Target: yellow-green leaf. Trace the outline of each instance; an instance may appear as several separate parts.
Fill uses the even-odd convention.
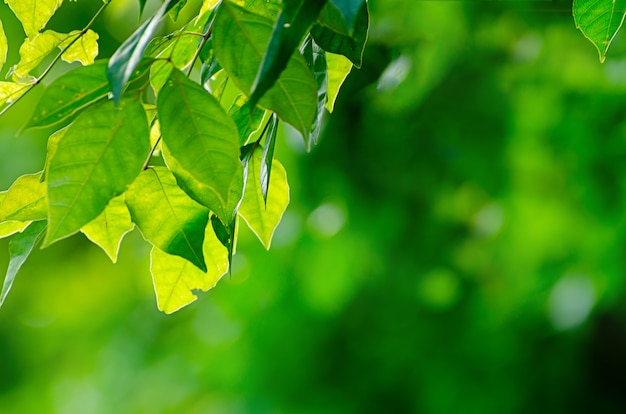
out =
[[[6,36],[4,32],[3,26],[1,20],[0,22],[0,70],[1,70],[6,60],[8,48],[8,44]]]
[[[329,112],[333,111],[335,102],[339,91],[343,83],[349,74],[353,66],[350,60],[344,56],[327,52],[326,54],[326,58],[328,73],[327,96],[327,101],[326,106]]]
[[[21,23],[25,32],[28,37],[34,37],[47,23],[54,14],[57,9],[61,6],[63,0],[5,0],[5,3],[9,5],[9,6]]]
[[[0,223],[0,239],[5,238],[19,232],[21,232],[31,223],[30,221],[26,222],[14,221],[8,221]]]
[[[97,41],[99,37],[98,34],[91,30],[87,30],[87,32],[83,35],[64,52],[61,59],[69,63],[77,61],[84,65],[88,65],[93,64],[99,50]],[[66,40],[59,45],[60,48],[64,48],[80,34],[80,31],[73,31],[68,36]]]
[[[203,2],[200,11],[198,15],[200,17],[202,16],[207,12],[215,7],[219,2],[219,0],[203,0]]]
[[[117,260],[120,245],[124,236],[134,228],[134,224],[132,223],[130,213],[122,195],[112,199],[104,210],[97,218],[81,228],[81,232],[96,245],[102,248],[114,264]]]
[[[47,218],[46,184],[41,181],[41,172],[34,174],[29,174],[19,177],[7,191],[0,193],[0,222],[9,221],[32,221],[43,220]]]
[[[4,105],[6,103],[10,103],[14,101],[27,91],[26,90],[30,87],[30,84],[26,83],[4,82],[0,82],[0,105]]]
[[[151,270],[158,308],[165,313],[170,314],[195,301],[198,297],[192,292],[197,289],[206,291],[214,287],[228,269],[228,255],[227,250],[220,242],[213,231],[211,226],[206,226],[203,248],[208,272],[203,272],[189,262],[177,256],[168,254],[155,247],[151,251]]]
[[[19,50],[20,60],[17,65],[10,69],[10,73],[14,79],[22,79],[27,77],[31,71],[37,68],[45,58],[61,44],[69,36],[66,34],[62,34],[51,30],[46,31],[25,39]]]
[[[272,163],[272,170],[266,204],[262,195],[260,172],[262,161],[262,152],[259,148],[250,158],[248,162],[248,177],[243,200],[238,212],[266,248],[270,248],[272,236],[284,213],[289,203],[289,188],[285,169],[275,158]]]

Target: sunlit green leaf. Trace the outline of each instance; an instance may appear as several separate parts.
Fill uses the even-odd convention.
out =
[[[48,245],[57,240],[69,236],[100,215],[112,198],[122,194],[139,173],[150,149],[148,125],[144,109],[138,101],[128,99],[123,101],[116,108],[111,100],[88,108],[70,125],[58,143],[54,156],[50,159],[47,172],[48,190],[49,226],[44,244]]]
[[[272,236],[283,215],[289,202],[289,189],[286,172],[283,166],[275,159],[272,164],[273,165],[267,197],[267,203],[264,201],[260,183],[261,183],[260,172],[262,160],[262,152],[259,148],[251,157],[248,163],[248,177],[243,200],[239,209],[239,213],[266,248],[269,249],[271,242]]]
[[[237,127],[215,98],[199,85],[192,81],[179,71],[174,72],[158,96],[157,107],[163,141],[167,146],[172,155],[191,176],[215,193],[224,209],[228,207],[228,200],[233,188],[239,187],[242,174],[242,168],[239,158],[239,151]],[[215,212],[214,206],[209,207]]]
[[[104,210],[98,217],[81,228],[81,232],[90,240],[95,244],[102,248],[114,263],[116,262],[120,246],[124,235],[131,231],[134,227],[128,208],[122,195],[112,199]]]
[[[598,51],[601,63],[605,60],[606,54],[612,41],[622,25],[626,14],[626,0],[574,0],[573,5],[573,14],[576,25],[589,40],[594,44]]]
[[[81,36],[63,53],[61,59],[69,63],[77,61],[84,65],[89,65],[93,63],[98,53],[98,45],[97,41],[99,37],[98,34],[91,30],[88,30]],[[64,48],[68,46],[70,42],[74,41],[75,38],[80,35],[80,31],[75,31],[70,33],[65,41],[60,44],[60,48]]]
[[[353,33],[350,36],[337,31],[330,27],[320,24],[316,25],[311,28],[311,34],[319,46],[326,51],[346,56],[357,68],[361,66],[363,53],[368,34],[369,24],[369,15],[367,9],[367,5],[365,2],[357,14]]]
[[[144,237],[155,246],[167,253],[185,258],[203,271],[207,270],[202,249],[205,228],[209,218],[209,210],[193,200],[178,187],[175,178],[167,168],[161,167],[154,167],[142,172],[137,178],[126,194],[126,202],[130,211],[132,219],[137,225]]]
[[[0,239],[5,238],[19,232],[21,232],[31,223],[30,221],[26,222],[12,221],[0,222]]]
[[[258,130],[265,115],[265,111],[257,107],[251,110],[249,102],[245,96],[242,94],[235,98],[235,100],[229,109],[228,113],[235,122],[239,132],[239,145],[244,146],[252,134]]]
[[[15,235],[9,244],[9,251],[10,257],[7,271],[0,295],[0,307],[2,306],[13,284],[16,275],[30,254],[34,247],[40,240],[46,227],[46,221],[39,221],[31,224],[22,233]]]
[[[328,79],[327,92],[327,101],[326,106],[329,112],[334,111],[334,105],[340,89],[343,83],[349,74],[352,68],[352,63],[344,56],[326,52],[326,58]]]
[[[266,133],[265,142],[261,159],[260,172],[260,187],[264,202],[267,203],[267,196],[269,189],[272,166],[274,158],[273,157],[278,127],[278,118],[274,114],[269,122],[268,128]]]
[[[6,60],[8,49],[8,44],[6,36],[3,27],[1,20],[0,23],[0,71],[6,61]]]
[[[195,290],[207,291],[215,286],[219,280],[226,272],[228,268],[227,250],[221,244],[215,235],[211,227],[207,226],[205,232],[205,237],[203,248],[207,269],[206,274],[187,261],[177,256],[167,254],[154,246],[151,253],[151,270],[158,308],[165,313],[170,314],[195,301],[198,297],[194,294]]]
[[[43,28],[54,14],[57,9],[61,6],[63,0],[6,0],[4,1],[12,10],[21,23],[27,36],[32,38]]]
[[[32,84],[26,83],[4,82],[0,81],[0,105],[7,103],[11,103],[17,99],[28,90],[31,85]]]
[[[107,62],[100,62],[89,66],[80,66],[56,79],[45,89],[42,97],[27,127],[40,127],[52,125],[67,119],[88,105],[106,96],[109,90],[109,85],[106,76]]]
[[[7,191],[0,193],[0,222],[9,221],[32,221],[43,220],[47,218],[46,184],[41,181],[41,172],[34,174],[29,174],[19,177]]]
[[[46,159],[44,169],[42,176],[42,181],[46,180],[47,178],[48,169],[50,162],[57,150],[59,141],[61,140],[68,128],[69,127],[65,127],[55,132],[48,138],[46,154]]]
[[[220,0],[203,0],[202,5],[200,11],[198,15],[201,16],[203,15],[212,9],[218,4]]]
[[[144,22],[116,51],[110,59],[107,71],[107,76],[109,80],[114,101],[118,104],[123,89],[141,60],[146,49],[152,37],[157,29],[161,19],[171,6],[175,4],[179,0],[166,0],[153,16]]]
[[[283,4],[284,10],[279,14],[278,19],[274,26],[271,37],[252,87],[250,98],[251,106],[255,106],[259,100],[277,81],[281,73],[286,67],[291,57],[312,24],[317,18],[327,0],[285,0]]]
[[[271,20],[276,20],[277,16],[278,16],[282,9],[282,0],[228,0],[232,3],[244,9],[249,12],[262,16]]]
[[[263,55],[271,36],[274,22],[263,17],[242,9],[229,1],[224,1],[218,10],[215,23],[213,44],[218,61],[243,92],[249,95],[260,66]],[[309,134],[316,111],[317,102],[315,81],[302,56],[294,54],[287,66],[274,86],[259,101],[260,106],[275,111],[286,122],[292,125],[304,136]]]
[[[20,60],[17,65],[11,68],[9,73],[16,79],[22,79],[27,77],[31,71],[37,68],[49,54],[55,50],[69,36],[66,34],[58,33],[48,29],[47,31],[37,34],[33,37],[26,38],[21,46],[19,50]]]

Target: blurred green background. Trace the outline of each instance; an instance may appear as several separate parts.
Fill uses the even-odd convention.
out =
[[[168,317],[157,311],[149,273],[148,246],[135,231],[124,242],[117,266],[81,235],[32,254],[0,313],[0,413],[624,413],[626,404],[626,38],[617,36],[605,64],[600,64],[596,51],[575,27],[569,1],[447,1],[371,0],[372,27],[363,67],[350,75],[319,145],[307,155],[296,133],[284,129],[276,155],[288,169],[293,199],[268,253],[243,226],[232,275],[190,306]],[[6,189],[17,176],[42,169],[47,131],[26,131],[17,136],[42,92],[37,89],[0,120],[0,188]],[[137,0],[116,0],[96,26],[101,42],[101,57],[109,56],[137,23]],[[100,1],[66,2],[48,27],[65,31],[85,25]],[[9,63],[15,63],[23,32],[4,3],[0,15],[11,44]],[[0,241],[0,264],[7,265],[7,240]],[[69,67],[61,65],[51,79]]]

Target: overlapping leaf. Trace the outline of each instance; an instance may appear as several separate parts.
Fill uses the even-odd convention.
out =
[[[20,176],[7,191],[0,193],[0,222],[11,221],[20,221],[24,222],[29,221],[45,220],[47,216],[46,184],[41,181],[41,173]]]
[[[22,232],[31,222],[8,221],[0,223],[0,239],[5,238],[12,235],[16,233]]]
[[[262,160],[262,151],[258,150],[253,153],[248,162],[248,177],[244,197],[239,209],[239,213],[266,248],[269,249],[274,231],[279,223],[286,208],[289,202],[289,190],[286,172],[283,166],[275,159],[272,164],[273,166],[270,181],[270,187],[267,197],[267,204],[264,200],[261,188],[261,182],[260,171]]]
[[[0,307],[2,306],[13,284],[15,278],[18,272],[30,254],[34,247],[40,240],[46,228],[46,221],[39,221],[31,224],[24,231],[13,238],[9,244],[9,249],[10,257],[7,271],[0,295]]]
[[[238,130],[232,119],[225,112],[217,100],[199,85],[192,81],[179,71],[174,72],[158,96],[157,108],[163,140],[171,154],[186,173],[212,193],[220,205],[206,205],[214,212],[229,210],[229,200],[233,192],[241,194],[242,180],[242,167],[239,159]]]
[[[239,132],[239,145],[244,146],[252,134],[258,130],[265,115],[265,111],[257,107],[252,109],[249,102],[244,95],[240,95],[235,98],[233,103],[229,109],[228,113],[235,122]]]
[[[138,101],[128,99],[122,101],[118,107],[114,106],[112,100],[92,107],[81,113],[65,132],[59,141],[54,156],[50,159],[47,172],[49,225],[44,245],[48,245],[57,240],[69,236],[100,215],[112,198],[123,193],[139,173],[150,149],[148,124],[143,107]]]
[[[209,217],[209,210],[193,200],[179,188],[173,175],[166,167],[154,167],[142,172],[137,178],[126,194],[126,201],[132,218],[146,239],[164,252],[184,258],[203,271],[207,270],[202,248],[205,230]]]
[[[351,35],[355,29],[356,22],[359,18],[359,14],[366,5],[366,0],[329,0],[329,6],[334,6],[341,16],[342,21],[341,25],[347,29],[346,34]]]
[[[626,0],[574,0],[573,7],[573,14],[576,25],[582,32],[594,45],[597,48],[601,62],[605,61],[606,54],[610,45],[623,23],[626,14]]]
[[[193,290],[207,291],[212,288],[226,272],[228,268],[228,254],[226,249],[217,238],[211,226],[207,226],[206,229],[203,250],[207,268],[207,273],[201,271],[187,261],[177,256],[167,254],[155,247],[151,253],[151,270],[158,308],[165,313],[170,314],[191,303],[198,299]]]
[[[353,65],[345,56],[326,52],[327,75],[328,77],[327,86],[327,101],[326,106],[329,112],[333,112],[336,99],[340,89],[351,70]]]
[[[27,36],[32,38],[43,28],[61,5],[63,0],[3,0],[9,6],[16,16],[20,21]]]
[[[29,83],[4,82],[0,81],[0,105],[4,105],[6,103],[10,103],[16,100],[28,90],[31,84]]]
[[[81,232],[90,240],[104,251],[115,264],[123,237],[134,228],[128,208],[123,195],[112,199],[104,210],[98,217],[81,228]]]
[[[243,92],[249,95],[258,72],[264,54],[273,30],[274,22],[241,8],[229,1],[224,1],[217,12],[215,23],[213,44],[218,61]],[[292,125],[305,137],[309,134],[316,111],[317,103],[315,81],[302,56],[294,54],[274,86],[258,102],[263,107],[274,111],[286,122]]]
[[[1,70],[6,60],[8,49],[8,44],[7,40],[2,23],[0,20],[0,70]]]
[[[305,143],[307,150],[310,150],[312,144],[317,144],[322,128],[323,119],[326,112],[328,77],[328,73],[326,59],[326,54],[313,40],[309,35],[301,47],[301,51],[315,78],[317,86],[317,93],[318,105],[315,119],[311,133]]]

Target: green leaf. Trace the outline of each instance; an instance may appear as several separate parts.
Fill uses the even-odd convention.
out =
[[[260,128],[262,121],[265,115],[265,111],[257,107],[251,108],[248,100],[243,94],[239,94],[235,99],[228,112],[230,116],[234,121],[237,126],[239,133],[239,145],[244,146],[252,134]]]
[[[203,0],[201,8],[199,13],[199,17],[203,15],[214,8],[219,2],[221,0]]]
[[[167,253],[181,257],[189,261],[203,271],[207,271],[202,248],[204,237],[204,231],[209,219],[209,210],[193,200],[179,188],[172,173],[166,167],[154,167],[142,172],[137,178],[126,194],[126,202],[130,211],[132,219],[137,225],[144,237],[155,246]]]
[[[228,1],[224,1],[217,12],[213,36],[213,44],[218,61],[241,90],[248,95],[256,78],[264,52],[272,33],[273,25],[272,21],[243,9]],[[286,122],[292,125],[305,137],[309,134],[316,111],[317,104],[315,79],[301,56],[295,53],[274,86],[260,99],[259,105],[275,112]]]
[[[48,138],[46,154],[46,159],[42,176],[41,181],[46,181],[47,177],[50,161],[54,156],[58,147],[59,141],[61,140],[68,128],[69,127],[65,127],[55,132]]]
[[[272,236],[283,215],[289,202],[289,189],[286,172],[283,166],[276,160],[274,160],[267,199],[267,203],[265,203],[261,189],[260,169],[262,162],[262,154],[260,150],[256,150],[250,159],[248,166],[249,170],[247,182],[243,200],[239,209],[239,213],[266,248],[270,248]]]
[[[81,232],[90,240],[104,251],[115,264],[123,237],[134,228],[128,208],[122,195],[112,199],[104,210],[98,217],[81,228]]]
[[[117,104],[120,100],[123,88],[130,78],[143,56],[143,54],[156,30],[162,17],[178,0],[166,0],[153,16],[144,22],[116,51],[110,58],[107,70],[107,76],[109,80],[114,101]]]
[[[61,43],[60,48],[63,49],[78,36],[80,36],[62,55],[61,57],[63,61],[70,63],[77,61],[84,65],[89,65],[93,64],[98,54],[98,46],[97,41],[99,37],[98,34],[91,30],[87,30],[82,36],[80,31],[74,31],[69,34],[64,42]]]
[[[246,10],[247,11],[258,15],[274,21],[280,13],[282,9],[282,0],[232,0],[231,3],[236,5]]]
[[[31,222],[30,221],[26,222],[12,221],[0,222],[0,239],[5,238],[19,232],[22,232],[25,228],[29,226]]]
[[[143,10],[144,11],[147,0],[139,0],[140,14],[139,12],[140,18],[143,14]]]
[[[9,221],[32,221],[43,220],[47,218],[46,184],[41,181],[41,172],[34,174],[30,174],[19,177],[7,191],[0,193],[0,222]]]
[[[32,38],[43,28],[54,14],[57,9],[61,6],[63,0],[5,0],[16,16],[20,21],[27,36]]]
[[[329,112],[332,112],[340,89],[351,70],[353,65],[347,58],[342,55],[335,54],[326,52],[326,57],[328,81],[327,88],[327,101],[326,106]]]
[[[243,170],[232,187],[225,205],[214,189],[201,183],[197,180],[186,170],[179,163],[171,154],[166,144],[162,146],[163,157],[168,167],[175,176],[178,184],[192,199],[205,206],[215,213],[222,220],[226,222],[232,219],[243,196]]]
[[[75,232],[101,214],[111,199],[123,193],[139,173],[150,150],[148,125],[144,109],[138,101],[126,98],[116,108],[111,100],[89,108],[80,114],[68,128],[58,143],[54,156],[50,159],[47,172],[48,192],[49,225],[44,245],[48,245]]]
[[[323,24],[314,25],[311,29],[311,34],[316,42],[320,47],[328,52],[344,55],[359,69],[362,62],[362,57],[368,34],[369,22],[369,15],[367,9],[367,4],[364,2],[356,18],[353,35],[345,35]]]
[[[0,70],[1,70],[6,61],[8,49],[8,44],[6,36],[3,27],[1,20],[0,23]]]
[[[267,204],[267,196],[269,189],[275,144],[278,127],[278,120],[274,113],[269,122],[268,129],[266,133],[265,145],[263,151],[260,168],[260,185],[261,191],[265,205]]]
[[[239,158],[238,131],[233,121],[226,113],[216,99],[199,85],[188,78],[180,71],[175,71],[158,95],[157,108],[163,141],[173,156],[189,175],[212,191],[218,198],[222,209],[228,209],[229,199],[234,188],[239,188],[242,175],[242,168]],[[208,206],[214,211],[215,206]]]
[[[318,103],[316,116],[311,133],[305,143],[307,150],[310,150],[311,146],[318,143],[322,128],[323,119],[326,113],[325,106],[327,102],[328,70],[327,72],[326,54],[313,40],[311,36],[308,36],[301,48],[302,53],[313,73],[317,84],[317,93]]]
[[[327,0],[284,0],[284,9],[279,15],[274,27],[267,49],[264,55],[257,75],[252,87],[250,98],[250,105],[255,107],[260,98],[273,86],[288,63],[292,55],[326,3]]]
[[[590,40],[598,50],[600,61],[604,63],[609,46],[622,25],[625,17],[626,5],[626,0],[574,0],[573,7],[573,13],[576,27],[580,29],[586,38]]]
[[[4,105],[6,103],[10,103],[16,100],[22,95],[30,88],[32,84],[28,83],[2,82],[0,80],[0,105]]]
[[[359,18],[359,14],[363,9],[367,7],[366,0],[329,0],[330,3],[335,6],[338,11],[340,12],[343,19],[348,30],[348,33],[351,34],[355,28],[356,23]]]
[[[44,232],[46,225],[46,221],[38,221],[29,225],[27,229],[13,238],[9,244],[9,251],[10,257],[7,271],[0,295],[0,307],[2,306],[13,284],[16,275],[30,254],[34,247],[39,241]]]
[[[203,248],[207,269],[205,274],[187,261],[177,256],[167,254],[154,246],[151,253],[151,270],[158,309],[165,313],[170,314],[195,301],[198,297],[194,294],[195,290],[207,291],[215,286],[219,280],[226,272],[228,268],[228,254],[215,235],[211,227],[207,226],[205,232],[205,237]]]
[[[32,117],[26,127],[43,127],[52,125],[66,120],[94,102],[107,96],[109,88],[106,72],[107,62],[103,61],[89,66],[81,66],[64,74],[52,82],[45,90],[41,99],[38,104]]]

